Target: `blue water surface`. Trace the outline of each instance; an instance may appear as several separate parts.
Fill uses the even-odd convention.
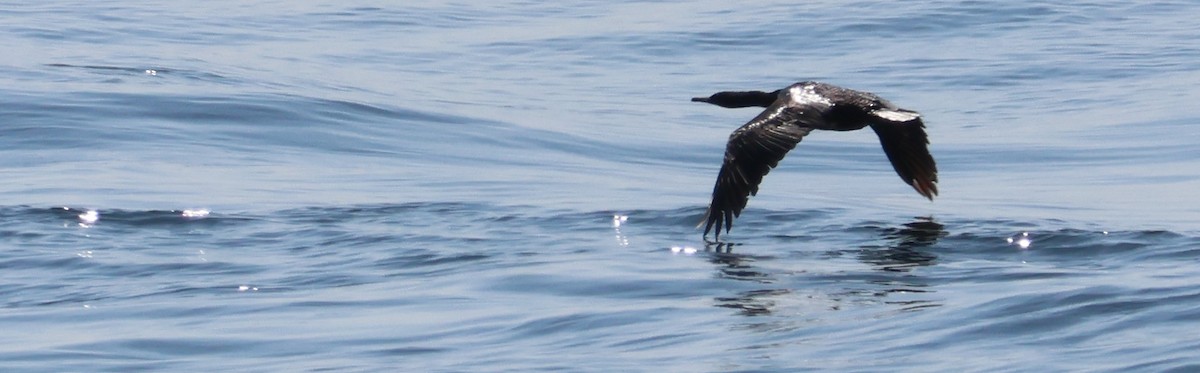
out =
[[[287,2],[117,3],[56,1],[0,4],[0,228],[0,366],[4,372],[129,371],[351,372],[570,371],[788,372],[801,371],[1200,371],[1200,201],[1200,64],[1197,2],[764,2],[760,3],[628,1],[601,2]],[[940,196],[930,204],[897,179],[871,131],[811,134],[770,174],[722,244],[705,243],[698,230],[729,133],[758,113],[755,109],[730,110],[688,101],[720,90],[774,90],[806,79],[871,91],[924,116],[940,172]]]

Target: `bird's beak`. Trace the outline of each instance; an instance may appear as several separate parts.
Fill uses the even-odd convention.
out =
[[[693,102],[701,102],[708,103],[709,101],[710,100],[706,97],[695,97],[690,100]]]

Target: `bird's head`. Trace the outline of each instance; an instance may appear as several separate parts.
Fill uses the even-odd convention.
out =
[[[707,97],[695,97],[690,101],[697,102],[703,102],[727,108],[760,107],[768,107],[777,99],[779,91],[770,92],[754,91],[725,91],[716,93]]]

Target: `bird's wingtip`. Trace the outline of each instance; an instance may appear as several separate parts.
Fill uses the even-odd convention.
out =
[[[918,193],[929,200],[929,201],[933,201],[935,196],[939,195],[938,194],[937,186],[931,182],[924,182],[918,179],[913,179],[911,184]]]

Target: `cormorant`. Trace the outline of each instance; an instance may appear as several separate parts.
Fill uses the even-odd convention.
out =
[[[704,220],[704,237],[715,226],[717,240],[723,225],[726,233],[730,232],[734,218],[740,216],[751,195],[756,195],[763,177],[812,130],[852,131],[870,126],[879,137],[884,151],[900,178],[929,200],[938,194],[936,164],[928,149],[928,139],[919,113],[898,107],[876,95],[818,82],[805,81],[774,92],[748,91],[719,92],[708,97],[696,97],[691,101],[708,103],[728,108],[765,107],[764,111],[732,133],[727,144],[723,163],[713,190],[712,199]]]

